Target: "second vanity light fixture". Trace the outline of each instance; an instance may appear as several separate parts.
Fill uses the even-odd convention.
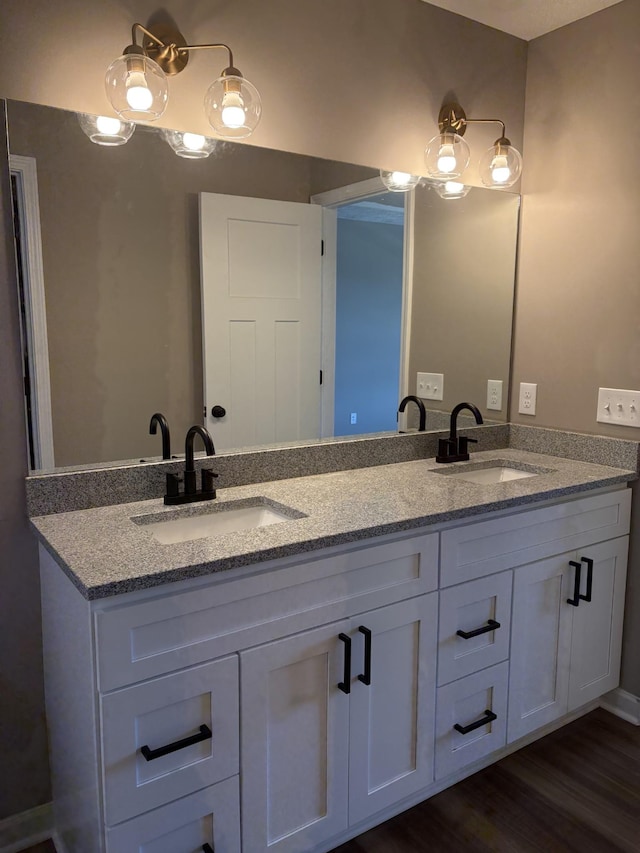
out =
[[[125,121],[154,121],[164,113],[168,100],[168,77],[180,73],[187,65],[190,52],[197,50],[224,49],[228,52],[229,64],[207,90],[204,101],[205,112],[210,124],[218,135],[232,139],[246,138],[254,131],[261,117],[261,99],[257,90],[234,65],[232,51],[226,44],[187,45],[183,35],[169,27],[155,26],[153,32],[137,22],[132,25],[132,43],[124,49],[124,53],[109,66],[105,80],[107,96],[116,113]],[[139,33],[142,43],[138,44]]]
[[[468,166],[470,158],[470,149],[463,137],[469,123],[496,123],[502,125],[502,134],[495,142],[481,157],[479,163],[479,174],[484,185],[490,188],[505,188],[513,186],[519,178],[522,170],[522,156],[506,136],[505,124],[499,119],[469,119],[459,104],[453,102],[444,105],[440,111],[438,121],[440,133],[429,142],[425,151],[425,162],[429,177],[442,181],[451,181],[460,176]]]

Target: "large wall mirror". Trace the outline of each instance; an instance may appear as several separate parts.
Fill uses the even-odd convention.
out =
[[[444,414],[463,398],[475,402],[490,420],[506,421],[519,201],[517,194],[473,188],[464,199],[443,199],[426,183],[408,195],[385,192],[376,169],[220,141],[207,159],[183,160],[172,151],[159,130],[140,126],[126,145],[111,148],[92,144],[82,131],[75,113],[8,101],[9,142],[25,332],[25,351],[40,367],[26,366],[32,382],[26,405],[34,421],[49,421],[49,440],[33,436],[32,468],[62,467],[158,457],[160,437],[148,435],[150,416],[159,410],[168,418],[176,453],[190,424],[206,422],[219,450],[397,430],[396,411],[401,396],[416,393],[416,374],[421,371],[444,375],[443,400],[427,401],[427,428],[442,428]],[[487,411],[487,380],[503,382],[502,407]],[[213,406],[224,408],[226,415],[213,419]],[[278,314],[270,326],[260,318]]]

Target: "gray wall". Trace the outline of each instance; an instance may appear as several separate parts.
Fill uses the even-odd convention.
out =
[[[434,191],[419,189],[415,195],[414,286],[412,300],[409,375],[409,393],[416,394],[416,372],[442,373],[444,377],[444,400],[425,402],[426,408],[449,412],[460,400],[471,400],[491,419],[506,421],[511,350],[511,319],[513,309],[519,198],[513,195],[472,189],[462,202],[441,199]],[[486,411],[487,383],[488,379],[503,380],[503,407],[501,411]]]
[[[373,166],[422,172],[424,144],[434,135],[439,107],[446,94],[455,93],[471,115],[498,115],[505,120],[514,145],[522,145],[526,43],[415,0],[322,0],[321,4],[296,0],[241,0],[216,4],[171,0],[164,5],[192,43],[222,39],[232,46],[237,66],[259,87],[263,97],[264,119],[252,139],[252,144]],[[17,333],[6,311],[1,311],[3,382],[10,386],[3,395],[1,461],[8,484],[3,490],[2,607],[2,643],[12,653],[1,657],[2,716],[0,726],[0,819],[45,801],[49,795],[43,717],[36,557],[26,527],[21,479],[25,469]],[[103,79],[105,69],[128,42],[132,21],[146,22],[155,5],[144,0],[93,0],[32,0],[28,4],[4,3],[0,8],[3,49],[0,53],[0,96],[98,114],[106,109]],[[186,72],[171,82],[171,104],[163,120],[165,126],[208,132],[201,108],[203,94],[223,60],[202,53],[194,56]],[[15,285],[9,244],[5,242],[0,262],[2,301],[15,305]],[[468,140],[480,152],[495,139],[492,128],[476,127]],[[20,753],[16,747],[25,726],[29,726],[29,749]]]
[[[640,75],[640,3],[630,0],[621,3],[530,43],[526,95],[525,171],[515,334],[513,388],[523,381],[538,383],[537,413],[535,418],[517,415],[517,401],[512,407],[512,421],[640,440],[640,430],[596,423],[597,387],[640,389],[640,241],[637,236],[640,225],[640,180],[638,86]],[[635,505],[623,656],[623,688],[640,695],[640,584],[637,571],[640,506]]]

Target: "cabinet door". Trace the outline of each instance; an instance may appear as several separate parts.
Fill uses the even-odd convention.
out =
[[[437,594],[430,594],[366,613],[352,621],[354,679],[350,703],[349,822],[354,824],[416,791],[428,786],[433,780],[433,755],[437,626]],[[368,643],[370,650],[370,679],[366,679],[366,653]]]
[[[566,602],[573,593],[573,571],[568,562],[576,557],[573,552],[519,567],[514,573],[511,667],[510,672],[508,742],[513,741],[563,715],[568,708],[568,694],[572,611],[576,609]]]
[[[310,849],[347,828],[349,697],[337,687],[344,680],[346,645],[338,636],[349,631],[350,622],[345,620],[241,653],[241,691],[242,797],[243,849],[252,853],[263,851],[294,853]],[[347,682],[353,687],[354,678]]]
[[[585,596],[573,613],[569,691],[569,711],[574,709],[616,687],[619,681],[625,588],[627,564],[628,537],[622,537],[577,551],[576,560],[582,564],[581,579],[581,594]],[[590,596],[588,586],[591,575]]]

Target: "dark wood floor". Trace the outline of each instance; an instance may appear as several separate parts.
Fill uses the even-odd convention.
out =
[[[640,729],[601,710],[597,710],[379,826],[338,848],[333,853],[508,853],[640,853]],[[55,853],[53,845],[48,842],[29,849],[26,853]]]

